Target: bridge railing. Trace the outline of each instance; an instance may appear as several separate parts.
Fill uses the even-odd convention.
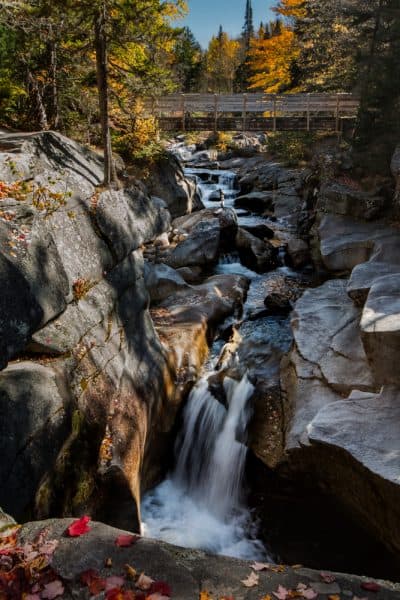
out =
[[[308,94],[268,94],[258,93],[236,94],[200,94],[176,94],[155,98],[148,98],[143,101],[145,113],[157,116],[164,124],[169,119],[182,119],[183,130],[188,117],[192,120],[207,117],[210,121],[214,118],[214,129],[218,129],[218,119],[223,116],[241,116],[244,129],[247,120],[257,116],[271,119],[275,131],[278,121],[282,123],[282,118],[290,118],[297,117],[305,119],[307,131],[311,128],[313,118],[329,117],[335,125],[338,132],[341,118],[354,118],[357,114],[359,106],[359,100],[355,95],[345,93],[331,94],[316,93]]]

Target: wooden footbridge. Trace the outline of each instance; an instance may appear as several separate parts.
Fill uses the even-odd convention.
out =
[[[250,93],[246,94],[178,94],[144,100],[144,109],[146,114],[156,116],[161,129],[165,131],[312,131],[334,131],[338,133],[354,125],[359,106],[359,99],[351,94],[276,94]]]

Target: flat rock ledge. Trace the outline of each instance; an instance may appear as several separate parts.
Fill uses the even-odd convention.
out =
[[[132,546],[124,548],[116,546],[115,539],[124,532],[101,523],[91,523],[91,531],[77,538],[66,537],[64,532],[73,519],[54,520],[28,523],[21,530],[20,541],[31,542],[43,528],[48,528],[48,539],[57,539],[59,543],[52,560],[52,566],[62,579],[65,589],[62,599],[89,599],[88,591],[80,582],[81,573],[90,569],[98,570],[103,577],[126,576],[126,565],[133,567],[139,575],[141,571],[156,581],[164,581],[172,588],[172,600],[198,600],[202,598],[217,600],[232,598],[236,600],[257,600],[276,597],[272,594],[281,586],[289,590],[294,589],[301,583],[317,592],[316,600],[341,599],[394,600],[399,598],[400,585],[382,581],[376,582],[368,578],[334,573],[331,583],[326,583],[327,574],[300,567],[280,567],[278,572],[268,569],[260,572],[258,584],[251,588],[245,587],[242,581],[252,573],[251,562],[224,557],[208,555],[204,552],[172,546],[162,542],[143,538],[138,539]],[[376,592],[365,589],[370,583],[376,583]],[[128,580],[126,587],[134,588],[134,582]],[[94,598],[104,598],[104,591]],[[112,567],[105,567],[106,559]]]

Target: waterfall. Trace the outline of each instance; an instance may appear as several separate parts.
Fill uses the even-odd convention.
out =
[[[187,547],[200,548],[211,552],[244,558],[259,558],[266,555],[262,544],[253,537],[251,513],[242,501],[244,469],[247,449],[243,443],[250,415],[249,399],[254,389],[246,376],[239,382],[226,378],[224,384],[227,401],[227,409],[212,396],[208,389],[209,373],[198,382],[192,391],[184,411],[182,432],[176,443],[176,466],[169,478],[144,498],[142,509],[145,535]]]

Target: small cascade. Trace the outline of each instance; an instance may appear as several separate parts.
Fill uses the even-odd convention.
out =
[[[230,171],[201,169],[195,168],[185,168],[185,175],[195,179],[202,202],[206,208],[212,208],[218,206],[219,196],[219,192],[222,191],[225,199],[225,206],[229,207],[233,207],[234,201],[238,194],[236,187],[236,174]]]
[[[227,401],[227,409],[211,395],[208,389],[209,373],[198,382],[191,394],[184,412],[184,421],[181,435],[176,444],[176,466],[169,478],[145,497],[142,505],[143,527],[145,535],[187,547],[203,549],[213,553],[251,559],[265,557],[265,550],[260,542],[254,538],[255,533],[250,512],[243,502],[243,477],[247,450],[243,442],[250,416],[249,399],[254,389],[246,376],[239,382],[226,378],[224,384]]]

